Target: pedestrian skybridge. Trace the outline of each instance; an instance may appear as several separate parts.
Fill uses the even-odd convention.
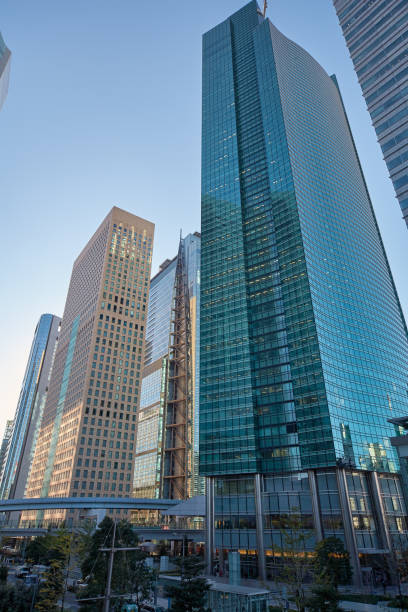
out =
[[[180,500],[164,499],[132,498],[92,497],[80,497],[58,498],[51,497],[47,498],[29,498],[0,500],[0,512],[59,509],[86,509],[95,510],[99,509],[104,510],[119,509],[136,510],[140,509],[153,510],[167,510],[174,506],[180,504]]]

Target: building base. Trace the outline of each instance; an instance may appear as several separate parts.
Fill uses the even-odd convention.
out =
[[[333,536],[340,539],[349,553],[354,586],[382,584],[384,577],[390,584],[393,580],[394,555],[408,546],[408,534],[406,526],[406,509],[399,475],[364,471],[341,467],[290,473],[243,475],[207,478],[207,529],[206,548],[207,570],[209,575],[228,576],[228,554],[232,551],[239,551],[241,558],[241,577],[262,580],[279,580],[282,570],[282,555],[290,540],[284,535],[296,522],[298,531],[304,535],[304,550],[299,552],[310,566],[310,572],[305,571],[305,581],[313,579],[311,569],[314,549],[319,540]]]

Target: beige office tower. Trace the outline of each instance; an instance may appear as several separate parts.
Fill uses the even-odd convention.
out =
[[[41,427],[25,497],[130,497],[132,493],[136,425],[144,352],[154,229],[154,224],[114,206],[74,263],[63,317],[60,337]],[[37,511],[23,513],[22,520],[41,518],[45,520],[77,518],[75,512],[63,510],[46,510],[40,517]]]

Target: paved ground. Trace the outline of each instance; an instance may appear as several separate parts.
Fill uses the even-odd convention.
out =
[[[385,607],[384,604],[385,602],[375,605],[369,604],[365,604],[354,602],[348,602],[344,601],[339,603],[343,610],[351,611],[356,612],[390,612],[398,610],[397,608],[393,608]]]

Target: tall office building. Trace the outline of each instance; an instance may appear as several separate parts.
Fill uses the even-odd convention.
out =
[[[6,98],[8,91],[9,83],[9,79],[11,59],[11,52],[7,47],[0,33],[0,111],[2,107]]]
[[[13,423],[13,429],[8,446],[0,488],[0,494],[3,499],[12,498],[22,498],[24,494],[43,411],[47,392],[54,354],[58,339],[59,327],[61,319],[53,314],[43,314],[36,327]]]
[[[193,233],[180,240],[178,255],[171,260],[166,260],[151,282],[151,287],[146,335],[146,348],[138,422],[135,460],[134,497],[159,497],[183,499],[203,493],[203,480],[198,474],[199,361],[198,357],[199,343],[200,265],[201,240],[199,233]]]
[[[130,213],[114,207],[81,252],[74,264],[62,322],[60,337],[42,423],[26,494],[27,497],[74,497],[79,496],[130,497],[133,476],[135,433],[143,360],[154,225]],[[66,518],[66,510],[48,510],[42,516],[43,520]],[[36,518],[36,512],[23,515],[24,520]]]
[[[337,84],[307,52],[281,34],[260,12],[254,0],[206,34],[203,41],[202,218],[200,393],[200,472],[207,477],[207,497],[208,531],[209,564],[217,557],[222,564],[228,551],[239,550],[245,575],[274,576],[287,512],[298,507],[305,530],[310,528],[309,548],[324,536],[335,535],[343,539],[351,555],[356,583],[361,581],[374,556],[407,544],[406,515],[398,473],[398,458],[388,438],[396,432],[386,417],[407,413],[406,375],[408,362],[407,331]]]
[[[408,226],[408,54],[407,50],[408,30],[408,15],[406,0],[376,0],[369,2],[365,0],[334,0],[334,5],[371,117],[405,220]]]
[[[11,437],[13,429],[13,420],[7,420],[4,433],[3,438],[0,449],[0,483],[3,474],[4,466]]]

